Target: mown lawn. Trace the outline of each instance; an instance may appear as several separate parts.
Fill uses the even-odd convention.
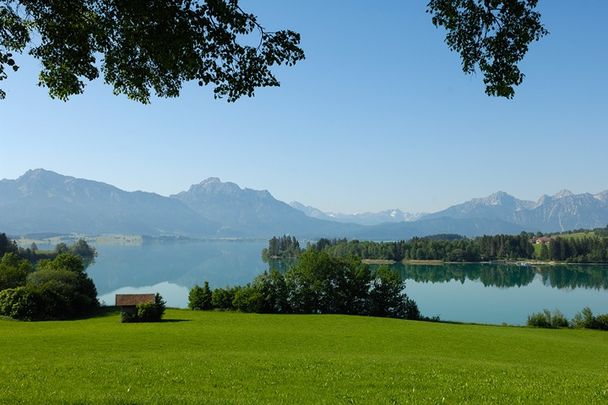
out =
[[[588,330],[546,330],[510,327],[443,324],[348,316],[290,316],[168,310],[165,322],[157,324],[121,324],[117,313],[82,321],[30,323],[0,320],[0,403],[155,403],[170,404],[193,403],[485,403],[608,403],[608,333]]]

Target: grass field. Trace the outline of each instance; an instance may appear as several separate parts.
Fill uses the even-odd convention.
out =
[[[243,403],[509,403],[608,403],[608,333],[588,330],[555,330],[417,322],[375,318],[338,316],[293,316],[167,310],[166,322],[155,324],[121,324],[117,313],[81,321],[26,323],[0,319],[0,403]]]
[[[574,239],[591,238],[597,236],[597,234],[593,231],[582,231],[584,232],[567,233],[555,235],[557,237],[563,238],[566,239]]]

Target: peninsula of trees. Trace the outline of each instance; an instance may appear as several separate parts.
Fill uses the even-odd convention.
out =
[[[468,238],[456,235],[440,235],[420,238],[416,237],[407,241],[381,242],[340,239],[321,239],[313,243],[309,243],[309,248],[325,252],[334,257],[354,257],[364,260],[384,260],[397,262],[406,261],[421,261],[432,260],[450,262],[473,262],[529,260],[554,261],[573,263],[608,263],[608,227],[587,231],[575,231],[549,235],[528,233],[524,232],[518,235],[499,235]],[[298,241],[294,237],[285,236],[271,239],[268,247],[262,254],[264,260],[296,258],[302,250]]]

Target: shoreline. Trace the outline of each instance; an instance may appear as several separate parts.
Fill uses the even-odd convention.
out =
[[[391,260],[383,260],[389,264],[394,264],[399,263],[413,265],[445,265],[468,264],[492,264],[505,265],[528,266],[547,266],[570,265],[576,265],[604,266],[608,265],[608,262],[584,262],[584,263],[560,261],[550,261],[528,260],[504,260],[482,261],[465,261],[461,262],[447,261],[433,259],[431,260],[405,260],[398,262]],[[366,263],[373,261],[373,259],[364,259],[363,262]]]

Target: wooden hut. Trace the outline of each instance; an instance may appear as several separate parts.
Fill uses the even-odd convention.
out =
[[[121,308],[121,311],[127,313],[132,314],[136,313],[136,307],[138,304],[155,303],[155,294],[116,294],[115,299],[115,305]]]

